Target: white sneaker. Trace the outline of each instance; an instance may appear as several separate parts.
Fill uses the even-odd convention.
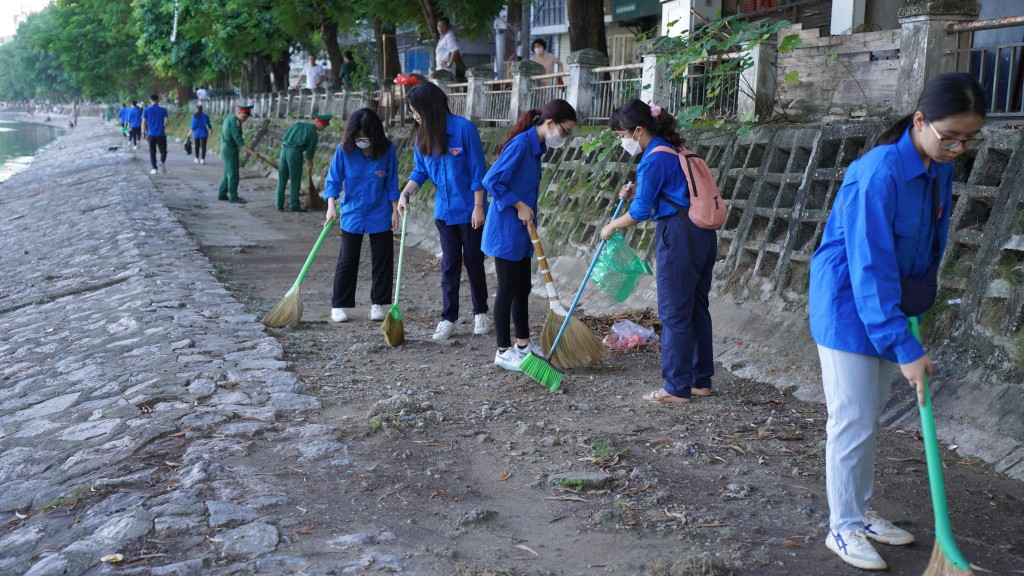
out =
[[[888,566],[867,539],[864,530],[842,531],[838,534],[830,531],[826,541],[826,547],[833,552],[849,565],[866,570],[886,570]]]
[[[155,169],[151,169],[150,173],[151,175],[155,175],[157,172],[158,171],[154,168]]]
[[[165,163],[161,162],[160,166],[161,170],[161,172],[165,174],[167,173],[167,169],[166,168]]]
[[[386,315],[382,308],[382,306],[378,304],[373,304],[369,315],[369,319],[373,321],[384,320]]]
[[[869,510],[865,513],[863,521],[865,526],[864,530],[867,537],[878,542],[891,545],[907,545],[914,542],[915,538],[911,533],[896,526],[881,517],[873,510]]]
[[[198,158],[194,158],[193,161],[196,165],[197,164],[199,163],[199,159]]]
[[[133,145],[133,150],[137,150],[138,148],[138,146],[137,145]]]
[[[491,331],[491,327],[490,322],[486,314],[476,314],[474,317],[474,334],[481,335],[489,334]]]
[[[348,321],[348,317],[343,308],[331,308],[331,320],[336,323],[342,323]]]
[[[545,357],[540,348],[534,341],[530,340],[527,345],[525,349],[518,348],[518,345],[515,346],[518,352],[525,358],[525,356],[531,353],[535,356],[541,358]]]
[[[205,159],[202,159],[198,162],[202,165],[205,165]]]
[[[436,330],[432,337],[433,340],[438,341],[443,341],[448,339],[455,331],[455,326],[453,322],[446,320],[442,320],[437,326]]]
[[[515,372],[521,372],[520,364],[525,355],[522,351],[518,350],[516,346],[512,346],[504,351],[496,351],[494,364],[507,370]]]

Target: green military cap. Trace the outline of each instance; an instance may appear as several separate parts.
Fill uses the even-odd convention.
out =
[[[329,124],[334,115],[331,114],[323,114],[319,115],[314,115],[312,119],[323,122],[325,124]]]

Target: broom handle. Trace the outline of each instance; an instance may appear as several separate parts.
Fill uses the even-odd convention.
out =
[[[957,547],[952,531],[949,516],[940,455],[935,427],[932,403],[927,373],[923,385],[925,389],[925,406],[919,405],[923,441],[925,449],[930,489],[935,520],[936,539],[943,553],[953,566],[960,570],[970,570],[970,565]],[[917,316],[911,316],[909,320],[911,333],[919,343],[921,339]]]
[[[406,235],[407,212],[402,215],[402,228],[399,252],[398,267],[395,289],[395,294],[393,306],[396,306],[398,302],[401,283],[402,272],[404,252],[404,247]]]
[[[550,309],[561,315],[565,315],[566,311],[562,305],[557,294],[556,287],[547,262],[543,247],[535,226],[532,223],[527,226],[530,239],[533,245],[538,262],[539,268],[544,280],[549,300]]]
[[[322,231],[319,237],[309,255],[290,291],[297,290],[303,281],[310,267],[322,244],[330,231],[333,221],[325,223]],[[340,207],[336,207],[336,211],[340,212]]]
[[[602,252],[608,241],[602,239],[577,293],[569,308],[557,335],[553,342],[547,358],[549,362],[569,323],[571,316],[575,309],[578,303]],[[625,203],[626,199],[621,198],[612,217],[612,221],[617,218]]]

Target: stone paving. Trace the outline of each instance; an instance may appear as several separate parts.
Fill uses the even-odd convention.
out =
[[[28,169],[0,185],[0,443],[0,574],[104,574],[115,570],[107,555],[123,554],[117,573],[173,574],[314,572],[304,560],[273,554],[283,537],[277,520],[259,510],[288,496],[256,489],[253,471],[221,465],[227,456],[239,454],[254,435],[265,432],[281,454],[302,454],[327,466],[350,465],[332,427],[307,423],[320,411],[320,403],[287,368],[280,343],[217,281],[212,266],[161,200],[148,173],[147,153],[116,148],[122,143],[109,126],[83,121],[79,127],[42,153]],[[338,534],[334,537],[366,542],[388,541],[378,535]],[[167,554],[146,558],[149,540],[159,540]],[[353,548],[351,558],[357,568],[360,550]]]

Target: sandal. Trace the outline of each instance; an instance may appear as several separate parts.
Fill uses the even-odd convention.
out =
[[[692,399],[679,397],[672,395],[662,389],[661,389],[648,393],[643,396],[643,400],[652,403],[690,403]]]
[[[713,390],[709,386],[705,388],[691,388],[691,394],[695,396],[707,397],[713,395]]]

